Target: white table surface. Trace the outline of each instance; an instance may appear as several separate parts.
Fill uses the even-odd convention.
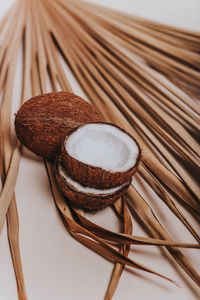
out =
[[[113,268],[113,264],[107,261],[80,244],[71,237],[64,227],[53,202],[48,180],[44,166],[41,159],[25,151],[22,156],[16,188],[16,193],[20,222],[20,246],[28,300],[102,300],[104,296]],[[157,247],[134,246],[130,252],[130,257],[147,266],[170,277],[181,284],[180,288],[158,277],[128,268],[123,273],[113,300],[150,300],[155,299],[170,300],[195,300],[200,299],[196,286],[188,278],[174,263],[172,258],[165,252],[160,251]],[[90,1],[100,3],[133,14],[188,29],[200,31],[200,0],[170,0],[166,1],[152,0],[122,0],[96,1]],[[7,238],[6,225],[0,238],[0,300],[17,300],[16,283]],[[183,227],[164,206],[154,194],[149,200],[157,215],[166,227],[173,238],[180,241],[194,242],[190,235],[185,231]],[[88,215],[93,221],[110,229],[118,230],[117,220],[109,207],[92,216]],[[200,259],[199,250],[184,250],[185,255],[194,263],[196,269],[200,271]],[[14,1],[10,0],[0,0],[0,19]],[[134,234],[144,236],[145,234],[133,218]],[[70,78],[75,94],[84,95],[71,76]],[[134,180],[137,181],[137,175]]]

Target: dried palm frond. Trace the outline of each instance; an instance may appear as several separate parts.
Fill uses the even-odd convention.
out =
[[[8,234],[18,288],[19,299],[27,299],[24,282],[19,247],[19,228],[15,192],[15,187],[20,160],[20,145],[11,134],[12,107],[17,60],[22,47],[23,56],[22,71],[21,104],[28,99],[28,87],[31,86],[33,96],[47,92],[49,83],[52,91],[64,90],[72,91],[64,69],[67,64],[90,101],[96,108],[105,120],[117,124],[133,135],[141,145],[143,152],[143,158],[137,177],[151,188],[181,222],[198,243],[184,243],[173,241],[156,216],[149,202],[135,186],[134,181],[124,199],[119,199],[113,207],[123,227],[123,233],[113,232],[97,225],[87,219],[82,212],[76,210],[68,204],[58,190],[52,174],[52,164],[44,160],[55,202],[64,224],[74,238],[94,251],[116,264],[105,296],[106,300],[111,299],[114,293],[125,265],[155,274],[172,281],[172,280],[128,258],[131,245],[151,245],[164,246],[178,264],[199,287],[200,285],[200,276],[179,248],[200,248],[200,236],[193,220],[199,223],[200,207],[199,169],[200,165],[199,129],[200,125],[199,107],[200,91],[200,34],[156,23],[89,3],[79,1],[17,0],[0,24],[0,91],[2,95],[1,106],[0,150],[2,189],[0,197],[0,232],[1,232],[7,215]],[[131,212],[135,221],[141,224],[150,237],[139,237],[132,234],[132,219]]]

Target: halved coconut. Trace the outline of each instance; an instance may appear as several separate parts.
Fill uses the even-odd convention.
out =
[[[129,186],[131,181],[127,182],[124,184],[114,188],[108,189],[103,189],[103,190],[87,187],[82,185],[71,178],[62,165],[60,158],[55,160],[54,167],[54,172],[55,176],[58,186],[61,191],[68,199],[71,203],[73,205],[76,207],[88,210],[96,210],[101,209],[113,203],[122,196]]]
[[[115,187],[130,181],[138,166],[141,156],[141,150],[136,140],[125,131],[115,125],[108,123],[103,123],[100,122],[96,123],[91,123],[80,127],[67,136],[61,146],[61,155],[62,163],[70,176],[83,185],[101,189]]]

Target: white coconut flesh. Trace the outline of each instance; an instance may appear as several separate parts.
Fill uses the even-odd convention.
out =
[[[96,167],[100,167],[105,170],[112,172],[122,172],[128,170],[136,165],[139,151],[139,148],[136,142],[127,134],[123,131],[116,127],[111,125],[101,123],[95,124],[91,123],[79,128],[66,140],[65,147],[66,150],[69,155],[79,161],[88,165]]]
[[[115,187],[115,188],[100,190],[102,189],[97,189],[84,186],[77,182],[72,179],[66,172],[62,165],[59,162],[58,166],[58,170],[59,174],[63,177],[70,186],[72,186],[72,188],[82,193],[94,195],[94,194],[99,195],[105,196],[108,195],[116,193],[118,191],[126,185],[128,184],[126,182],[125,184]]]

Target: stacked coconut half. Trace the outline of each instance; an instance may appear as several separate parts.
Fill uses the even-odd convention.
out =
[[[92,106],[79,97],[68,93],[63,92],[61,93],[52,93],[39,96],[26,102],[20,109],[16,116],[15,125],[17,134],[21,142],[32,151],[46,158],[54,158],[54,170],[55,176],[58,186],[62,192],[73,205],[88,210],[95,210],[103,208],[109,205],[121,197],[130,185],[133,175],[137,169],[141,156],[140,148],[136,140],[125,131],[113,124],[101,122],[100,118]],[[56,140],[56,145],[52,145],[54,140]]]
[[[138,166],[140,158],[140,148],[136,141],[128,134],[120,128],[112,124],[104,123],[91,123],[82,126],[77,129],[72,131],[64,140],[61,145],[61,154],[55,162],[55,172],[57,181],[60,188],[69,199],[78,206],[89,210],[100,209],[112,203],[119,198],[130,185],[132,177]]]

